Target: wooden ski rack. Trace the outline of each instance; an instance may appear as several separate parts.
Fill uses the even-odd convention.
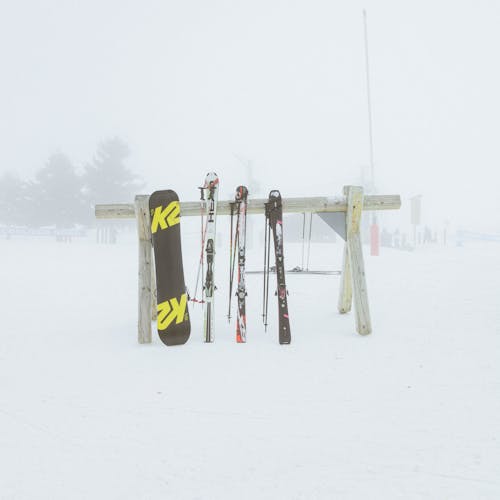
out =
[[[338,308],[339,313],[349,313],[354,298],[356,329],[359,334],[366,335],[372,331],[360,229],[362,211],[394,210],[401,207],[400,195],[364,195],[362,186],[344,186],[343,196],[329,197],[287,198],[282,199],[284,213],[316,213],[343,212],[345,216],[345,242]],[[151,324],[156,315],[154,296],[154,281],[152,261],[151,224],[148,205],[149,195],[136,195],[134,204],[100,204],[95,206],[95,216],[99,219],[127,219],[136,218],[139,241],[138,308],[138,343],[150,343],[152,339],[152,331]],[[199,216],[204,201],[181,202],[181,216]],[[248,199],[248,214],[264,214],[266,199]],[[230,201],[218,201],[217,215],[230,215]]]

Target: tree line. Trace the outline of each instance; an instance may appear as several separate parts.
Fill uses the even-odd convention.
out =
[[[67,155],[61,152],[53,153],[44,165],[35,174],[35,178],[27,181],[12,173],[5,173],[0,178],[0,225],[39,227],[54,225],[59,228],[70,228],[78,224],[89,225],[94,220],[93,209],[96,203],[125,202],[130,201],[134,195],[143,185],[132,171],[128,169],[125,163],[130,153],[128,145],[117,137],[100,143],[92,160],[85,166],[80,174]]]

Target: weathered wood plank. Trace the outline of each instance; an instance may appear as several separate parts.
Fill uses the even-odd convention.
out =
[[[347,212],[347,200],[345,196],[338,197],[319,197],[297,198],[283,198],[283,213],[290,213]],[[134,204],[100,204],[95,206],[95,216],[99,219],[126,219],[135,217],[135,209]],[[382,210],[399,209],[401,205],[401,200],[399,195],[368,195],[364,197],[363,210]],[[192,202],[181,202],[181,216],[199,216],[203,206],[201,201]],[[268,199],[249,199],[247,214],[263,214],[265,210],[264,206]],[[218,215],[230,215],[230,205],[231,201],[227,200],[218,201]],[[142,197],[148,197],[148,195],[138,195]]]
[[[354,295],[354,306],[356,318],[356,329],[359,334],[364,335],[370,334],[372,330],[365,273],[360,233],[354,234],[348,243],[349,248],[350,262]]]
[[[361,214],[363,209],[363,188],[355,186],[346,186],[344,190],[347,196],[348,203],[348,207],[346,219],[347,229],[347,247],[349,258],[349,266],[351,271],[352,283],[356,321],[356,329],[358,333],[363,335],[370,334],[372,330],[371,323],[364,265],[360,231]]]
[[[137,221],[137,227],[139,239],[139,260],[138,283],[139,300],[138,309],[138,339],[139,343],[151,343],[152,339],[151,327],[152,315],[151,317],[152,305],[152,268],[151,263],[152,253],[150,223],[149,206],[149,196],[139,195],[135,199],[135,210]]]
[[[352,284],[351,271],[349,263],[349,256],[348,252],[347,241],[344,245],[343,261],[338,303],[338,311],[342,314],[350,312],[352,305]]]
[[[112,204],[99,204],[95,205],[95,215],[97,219],[132,219],[136,217],[136,209],[135,204],[123,203],[116,203]],[[135,198],[145,196],[147,195],[139,195]]]

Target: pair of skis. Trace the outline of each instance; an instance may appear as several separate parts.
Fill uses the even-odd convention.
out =
[[[204,186],[200,188],[201,194],[202,208],[205,212],[202,216],[202,251],[200,264],[203,272],[203,266],[206,262],[206,272],[203,287],[203,297],[201,301],[204,305],[204,341],[210,343],[214,341],[214,292],[216,288],[214,283],[216,222],[219,179],[215,173],[209,173],[206,177]],[[246,341],[246,312],[245,299],[246,295],[245,278],[246,213],[248,193],[246,186],[239,186],[236,191],[235,200],[231,205],[232,212],[231,221],[230,254],[231,261],[230,266],[230,299],[231,299],[234,274],[235,252],[238,251],[238,281],[236,294],[238,303],[236,330],[236,340],[241,343]],[[235,209],[237,214],[235,231],[233,231],[233,213]],[[229,299],[229,312],[228,317],[230,320],[231,301]],[[206,215],[206,223],[203,222],[203,215]],[[233,250],[233,238],[235,243]]]
[[[200,189],[202,202],[205,201],[206,219],[205,226],[202,218],[202,251],[205,257],[201,264],[206,261],[206,273],[203,288],[204,318],[204,336],[205,342],[213,342],[214,338],[214,292],[216,288],[214,283],[215,261],[216,218],[219,183],[219,179],[215,173],[209,173],[206,177],[204,186]]]
[[[248,189],[244,186],[239,186],[236,190],[235,201],[231,203],[231,219],[230,242],[230,266],[228,320],[230,323],[231,315],[231,301],[233,288],[235,264],[236,264],[236,250],[237,252],[238,273],[237,292],[236,290],[237,304],[236,339],[237,343],[242,343],[246,342],[246,304],[245,300],[247,294],[245,280],[246,242],[246,219],[247,211]],[[236,211],[236,223],[233,231],[233,219]]]
[[[283,242],[282,199],[279,191],[274,190],[269,193],[268,201],[265,205],[265,213],[266,221],[265,230],[264,263],[263,315],[263,322],[266,330],[267,327],[269,287],[270,265],[270,249],[271,231],[273,237],[275,256],[275,267],[277,278],[277,289],[276,293],[278,300],[279,344],[290,344],[291,340],[290,326],[288,310],[287,293],[285,278],[284,253]]]

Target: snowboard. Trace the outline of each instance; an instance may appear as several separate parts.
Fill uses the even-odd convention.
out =
[[[190,336],[190,320],[188,308],[188,298],[185,284],[182,258],[180,224],[180,205],[178,195],[172,190],[160,190],[151,194],[149,201],[152,241],[154,252],[156,275],[157,301],[157,329],[161,341],[168,346],[185,344]]]

